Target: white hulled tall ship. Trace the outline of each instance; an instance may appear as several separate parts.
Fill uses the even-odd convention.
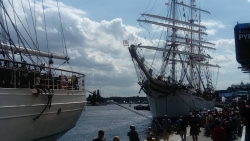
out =
[[[153,8],[149,8],[150,4],[146,4],[147,6],[146,12],[141,14],[141,17],[137,20],[142,28],[135,44],[130,45],[129,49],[139,81],[138,83],[147,96],[151,112],[152,112],[153,118],[162,118],[165,114],[173,118],[186,115],[191,111],[196,111],[206,109],[213,109],[215,105],[215,85],[217,80],[219,67],[212,59],[213,59],[211,54],[215,52],[215,44],[206,40],[206,27],[202,25],[201,19],[201,15],[209,15],[209,12],[198,7],[197,2],[193,0],[184,1],[170,0],[166,3],[162,3],[152,2]]]
[[[2,141],[20,141],[43,140],[55,140],[74,127],[86,105],[86,91],[84,88],[84,81],[85,75],[82,73],[64,69],[60,69],[57,64],[62,60],[61,64],[68,64],[70,58],[65,54],[55,54],[48,51],[52,49],[47,41],[47,51],[43,51],[39,50],[38,39],[36,32],[36,16],[33,20],[33,24],[29,28],[26,22],[20,20],[25,18],[18,15],[19,14],[27,16],[36,15],[33,10],[30,10],[32,13],[18,13],[13,6],[19,2],[18,8],[21,8],[21,1],[15,1],[15,4],[13,2],[0,0],[0,69],[0,137]],[[54,64],[54,58],[58,62]],[[46,39],[47,37],[47,30],[46,32]]]

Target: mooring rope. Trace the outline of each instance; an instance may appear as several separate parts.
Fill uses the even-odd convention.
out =
[[[152,117],[150,117],[141,113],[136,111],[124,106],[119,104],[115,102],[113,103],[123,108],[135,113],[139,115],[148,119],[151,119],[152,121]]]

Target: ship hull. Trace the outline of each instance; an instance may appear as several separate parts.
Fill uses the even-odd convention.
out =
[[[31,89],[27,89],[1,88],[0,91],[0,131],[0,135],[2,140],[14,141],[27,140],[25,141],[34,140],[54,140],[59,138],[69,130],[75,126],[77,121],[85,108],[86,104],[86,98],[85,91],[73,90],[54,90],[51,102],[45,110],[44,109],[48,102],[48,95],[44,94],[34,95]],[[39,115],[40,115],[36,120],[35,118]],[[50,109],[49,105],[51,105]],[[45,111],[42,113],[43,110]]]
[[[200,97],[194,95],[185,90],[177,90],[175,93],[165,96],[161,93],[151,90],[151,94],[147,95],[148,103],[149,101],[150,110],[154,119],[160,119],[164,117],[164,115],[168,115],[168,117],[173,118],[175,118],[188,115],[190,111],[195,111],[207,109],[213,109],[215,105],[215,99],[208,101]]]

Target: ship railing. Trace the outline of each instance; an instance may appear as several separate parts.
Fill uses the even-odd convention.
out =
[[[40,87],[52,89],[57,89],[76,90],[80,90],[84,89],[84,82],[85,74],[68,70],[61,69],[57,68],[48,67],[44,65],[30,64],[30,63],[14,61],[4,59],[0,59],[0,70],[2,74],[0,77],[0,87],[9,88],[33,88]]]
[[[45,86],[44,87],[55,89],[60,89],[73,90],[77,90],[84,89],[84,76],[76,76],[76,75],[72,73],[71,75],[64,75],[65,72],[62,71],[60,76],[56,77],[47,78],[41,79],[42,78],[37,78],[35,79],[39,79],[37,85],[41,84]]]

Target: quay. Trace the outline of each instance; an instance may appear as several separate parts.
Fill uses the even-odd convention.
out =
[[[211,136],[207,136],[205,133],[205,129],[203,128],[201,128],[201,132],[199,133],[198,140],[203,141],[212,141]],[[124,106],[116,102],[113,102],[113,104],[115,104],[134,113],[144,117],[152,120],[152,117],[149,117],[141,113],[130,108],[131,107]],[[181,141],[181,138],[179,134],[176,134],[176,132],[172,132],[172,133],[169,137],[169,141]],[[245,141],[245,134],[247,134],[245,130],[246,130],[244,125],[242,128],[242,133],[241,137],[237,136],[238,137],[232,140],[233,141]],[[189,135],[190,129],[190,127],[187,127],[187,132],[186,141],[193,141],[192,136]],[[162,138],[158,141],[165,141]],[[143,140],[146,141],[146,140],[147,139]]]
[[[201,131],[198,137],[198,141],[212,141],[211,137],[210,136],[206,136],[205,133],[205,129],[203,128],[201,128]],[[180,135],[175,133],[174,133],[170,135],[169,140],[170,141],[181,141]],[[193,137],[189,135],[189,133],[190,127],[187,127],[187,134],[186,141],[193,141],[192,138]],[[244,136],[240,137],[236,137],[238,138],[233,140],[234,141],[244,141]],[[243,128],[243,130],[242,134],[244,135],[245,128]],[[162,139],[160,139],[160,141],[165,141]]]

